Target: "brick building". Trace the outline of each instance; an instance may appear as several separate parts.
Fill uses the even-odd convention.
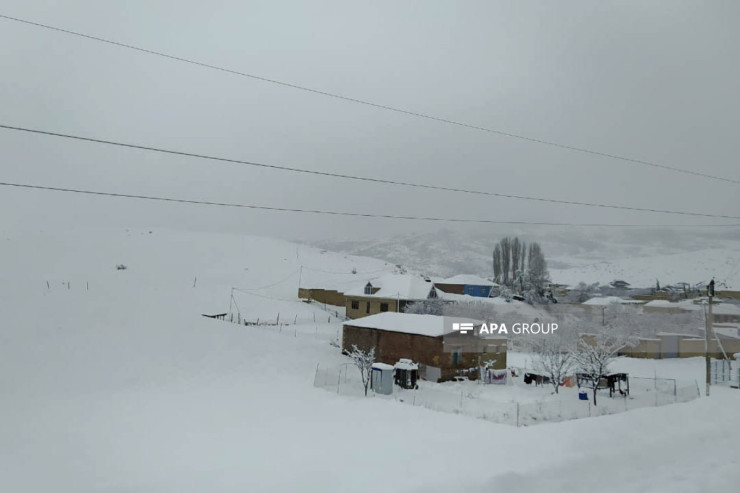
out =
[[[505,337],[483,339],[475,338],[456,341],[456,336],[450,333],[451,328],[446,326],[444,317],[432,315],[422,315],[386,312],[349,321],[344,324],[342,346],[343,350],[351,351],[353,344],[364,351],[374,347],[376,352],[376,361],[389,364],[394,364],[404,357],[420,364],[420,377],[430,381],[446,381],[457,375],[465,374],[472,378],[478,378],[478,370],[481,365],[488,363],[495,369],[505,369],[507,365],[506,357],[507,341]],[[466,321],[481,324],[477,321],[458,319],[454,321]]]

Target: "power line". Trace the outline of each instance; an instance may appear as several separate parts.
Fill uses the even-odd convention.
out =
[[[657,224],[619,224],[585,223],[545,222],[512,221],[457,218],[448,218],[379,214],[290,208],[232,203],[205,201],[167,197],[107,192],[16,183],[0,182],[0,186],[81,194],[100,196],[135,199],[201,205],[294,213],[387,219],[480,224],[496,224],[519,225],[588,227],[732,227],[740,227],[740,224],[705,224],[683,225]]]
[[[543,145],[631,163],[726,182],[740,184],[740,180],[722,177],[696,171],[678,168],[653,162],[556,142],[503,131],[477,125],[418,112],[325,91],[222,67],[157,51],[78,32],[58,27],[0,14],[0,18],[71,35],[152,55],[260,81],[348,102],[364,105],[397,113],[438,122],[499,135],[505,137]]]
[[[0,124],[0,128],[31,133],[41,135],[57,137],[134,149],[235,164],[239,164],[276,170],[367,182],[433,190],[489,196],[512,199],[580,206],[680,215],[734,219],[740,219],[740,216],[735,216],[672,210],[634,207],[630,206],[594,203],[546,198],[449,187],[352,175],[276,165],[174,150],[74,135]]]

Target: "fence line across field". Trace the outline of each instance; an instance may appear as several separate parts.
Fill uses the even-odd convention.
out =
[[[592,404],[590,392],[588,400],[571,399],[537,400],[529,402],[499,401],[486,395],[486,388],[491,392],[497,391],[487,385],[464,385],[458,389],[439,387],[435,384],[420,382],[419,388],[414,390],[395,387],[392,395],[382,395],[369,391],[368,397],[394,400],[403,404],[422,407],[440,412],[465,415],[492,422],[514,426],[527,426],[615,414],[641,408],[661,406],[691,401],[699,397],[700,393],[696,385],[674,386],[675,379],[650,377],[633,377],[646,385],[637,385],[632,395],[609,398],[606,393],[600,392],[597,407]],[[364,397],[364,389],[360,380],[359,370],[350,363],[325,368],[317,364],[313,387],[321,388],[343,396]]]
[[[299,317],[295,316],[287,321],[285,321],[282,315],[273,319],[256,319],[251,321],[242,319],[235,314],[232,323],[231,316],[227,313],[213,315],[203,314],[204,317],[220,320],[230,324],[237,325],[246,329],[263,330],[279,333],[289,337],[309,339],[319,339],[326,340],[335,347],[339,347],[341,338],[341,329],[333,325],[337,320],[326,321],[328,319],[317,318],[315,324],[312,317]]]
[[[292,325],[304,325],[316,323],[335,323],[344,321],[345,317],[338,312],[330,313],[326,315],[319,314],[305,315],[277,313],[274,318],[270,317],[254,317],[248,318],[243,316],[239,313],[226,313],[224,320],[235,324],[251,326],[254,325],[261,326]]]

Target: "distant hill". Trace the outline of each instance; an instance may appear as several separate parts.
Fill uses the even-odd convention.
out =
[[[599,282],[605,284],[615,279],[623,279],[635,287],[653,287],[658,279],[662,285],[684,282],[695,283],[714,278],[731,288],[740,289],[740,228],[648,229],[624,229],[602,228],[584,230],[550,231],[544,228],[536,233],[524,231],[508,232],[510,236],[518,236],[526,241],[538,241],[543,247],[553,281],[568,284]],[[431,275],[444,276],[466,273],[488,277],[492,276],[491,253],[493,244],[505,234],[464,235],[446,229],[436,232],[374,239],[331,241],[318,242],[319,247],[380,259]]]

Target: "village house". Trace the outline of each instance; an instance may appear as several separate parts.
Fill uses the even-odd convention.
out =
[[[659,332],[655,338],[641,338],[633,345],[623,348],[618,354],[631,357],[654,359],[683,358],[705,356],[706,342],[703,329],[699,328],[695,336],[677,333]],[[721,359],[732,356],[736,353],[740,353],[740,326],[731,324],[720,324],[712,326],[714,335],[709,345],[709,353],[712,358]]]
[[[344,307],[346,303],[345,293],[336,289],[318,288],[299,288],[298,293],[298,297],[303,300],[311,300],[328,305]]]
[[[395,274],[387,274],[387,275],[372,279],[345,292],[346,316],[351,319],[387,312],[403,312],[408,304],[419,301],[439,298],[438,292],[431,282],[418,276]]]
[[[701,298],[694,300],[683,300],[679,302],[670,302],[666,300],[654,300],[649,302],[644,305],[644,311],[649,312],[676,313],[695,312],[706,312],[707,308],[707,302],[706,298]],[[740,306],[732,303],[712,303],[713,319],[714,323],[740,323]]]
[[[507,365],[507,341],[504,336],[484,338],[461,336],[445,325],[445,317],[430,315],[422,315],[386,312],[345,322],[343,329],[342,350],[350,352],[354,346],[366,351],[375,347],[376,361],[392,365],[403,359],[409,359],[418,364],[420,377],[431,382],[445,381],[459,375],[466,375],[471,378],[477,378],[481,365],[494,369],[505,369]],[[482,322],[455,318],[456,322],[469,322],[479,326]]]
[[[587,312],[596,313],[603,312],[607,307],[621,305],[627,305],[638,306],[643,304],[643,301],[622,298],[615,296],[596,296],[578,305]]]
[[[486,298],[490,296],[497,296],[499,285],[486,279],[473,275],[460,274],[452,277],[435,281],[434,284],[437,289],[446,293],[452,294],[465,295],[476,297],[482,297]]]
[[[630,287],[630,283],[627,282],[623,280],[615,280],[611,282],[610,281],[609,286],[616,289],[627,289]]]

